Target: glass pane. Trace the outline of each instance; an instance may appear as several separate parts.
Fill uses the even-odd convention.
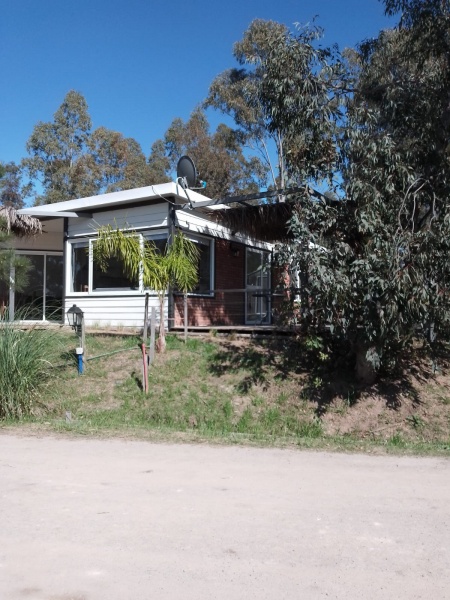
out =
[[[262,253],[248,249],[247,252],[247,286],[254,286],[261,287],[262,281]]]
[[[200,242],[197,246],[199,251],[199,255],[198,272],[199,277],[197,285],[194,291],[201,293],[209,293],[211,288],[211,252],[210,243],[204,244]]]
[[[267,252],[249,249],[247,249],[246,258],[246,287],[253,290],[246,293],[246,317],[247,323],[257,323],[262,324],[270,322],[270,295],[270,254]]]
[[[45,319],[51,321],[56,321],[61,322],[63,317],[63,260],[62,256],[47,255],[46,260],[46,291],[45,314]]]
[[[31,267],[28,273],[28,282],[24,289],[15,293],[15,308],[16,318],[31,320],[43,320],[44,316],[43,312],[44,270],[44,256],[40,255],[27,255]]]
[[[123,262],[118,258],[112,257],[107,262],[107,267],[105,271],[102,271],[94,261],[93,268],[93,290],[101,291],[138,290],[139,286],[137,278],[133,281],[124,274],[124,269]]]
[[[78,243],[72,245],[72,292],[88,292],[89,270],[89,266],[88,243]]]
[[[147,238],[144,243],[147,244],[151,243],[155,248],[156,246],[156,251],[160,254],[165,254],[165,253],[167,249],[167,237],[165,236],[158,236],[160,237],[151,238]]]

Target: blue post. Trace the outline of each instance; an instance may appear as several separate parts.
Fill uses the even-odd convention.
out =
[[[81,375],[83,374],[83,349],[82,347],[78,347],[77,346],[76,351],[78,362],[78,374]]]

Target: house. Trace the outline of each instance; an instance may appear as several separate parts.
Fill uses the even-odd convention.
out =
[[[251,325],[270,325],[272,320],[271,243],[239,232],[226,225],[227,206],[214,203],[203,195],[173,182],[23,209],[19,213],[39,218],[44,234],[16,240],[16,252],[28,255],[33,267],[28,287],[23,292],[10,294],[10,312],[28,306],[28,319],[64,322],[68,309],[75,303],[84,313],[86,325],[99,327],[116,326],[135,328],[142,326],[146,291],[150,293],[150,306],[158,307],[156,295],[143,288],[142,281],[130,281],[124,274],[119,259],[110,260],[107,272],[102,272],[94,262],[91,250],[96,239],[98,227],[107,224],[134,231],[144,242],[149,241],[162,248],[173,230],[178,229],[197,244],[200,252],[198,286],[187,298],[188,326]],[[180,326],[184,323],[184,297],[171,290],[168,294],[165,318],[169,328]]]

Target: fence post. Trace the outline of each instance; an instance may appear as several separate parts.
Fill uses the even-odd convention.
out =
[[[188,308],[187,297],[187,293],[185,293],[184,296],[184,340],[186,344],[187,342],[188,328]]]
[[[151,321],[150,328],[151,332],[150,339],[150,364],[152,364],[154,360],[155,349],[155,345],[156,317],[156,308],[152,306],[151,311]]]
[[[144,316],[143,337],[142,335],[143,341],[141,345],[143,366],[142,369],[142,388],[145,394],[149,393],[148,392],[148,369],[147,348],[148,326],[148,305],[149,295],[147,292],[145,296]]]

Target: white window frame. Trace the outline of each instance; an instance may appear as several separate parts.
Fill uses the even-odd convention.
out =
[[[138,289],[132,290],[124,288],[123,290],[93,290],[93,245],[96,241],[98,237],[78,237],[67,240],[66,253],[66,284],[67,296],[75,297],[126,296],[132,296],[141,295],[149,291],[149,289],[144,288],[142,270],[139,276],[139,284]],[[88,267],[88,291],[73,291],[73,248],[74,244],[84,244],[89,248]],[[186,237],[195,243],[209,245],[210,255],[209,292],[190,292],[189,296],[214,297],[213,285],[214,287],[215,263],[215,242],[214,238],[185,232]],[[142,245],[147,240],[167,238],[168,234],[167,228],[135,233],[139,238]]]

